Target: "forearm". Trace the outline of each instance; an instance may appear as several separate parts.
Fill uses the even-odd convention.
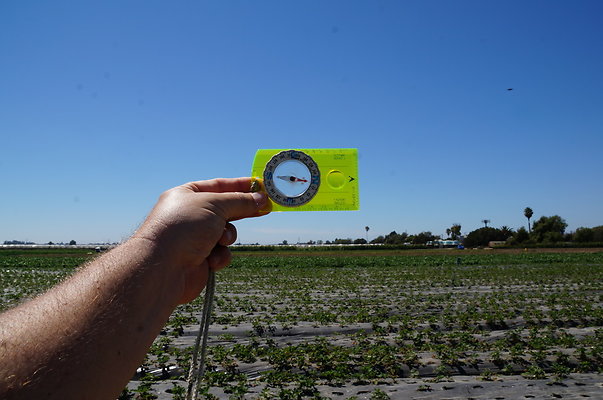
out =
[[[69,280],[23,306],[11,310],[0,317],[0,398],[83,398],[115,399],[126,384],[176,305],[182,289],[182,282],[170,266],[164,264],[156,246],[144,239],[132,239],[91,263],[75,274]]]

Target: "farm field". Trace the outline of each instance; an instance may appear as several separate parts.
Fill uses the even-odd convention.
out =
[[[381,254],[356,252],[329,254],[236,253],[231,266],[218,274],[213,320],[210,330],[207,371],[204,380],[205,398],[291,399],[312,398],[407,399],[447,399],[602,398],[603,386],[603,251],[459,251]],[[184,399],[186,375],[198,327],[202,298],[177,308],[121,398],[158,399]],[[94,255],[80,254],[24,254],[0,252],[0,310],[38,293],[72,273],[76,266]]]

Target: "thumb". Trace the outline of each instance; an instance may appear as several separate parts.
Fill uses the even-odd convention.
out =
[[[268,200],[266,193],[262,192],[247,193],[237,192],[231,192],[227,193],[214,193],[217,200],[213,202],[223,214],[222,216],[228,221],[257,216],[260,215],[260,209],[265,206]]]

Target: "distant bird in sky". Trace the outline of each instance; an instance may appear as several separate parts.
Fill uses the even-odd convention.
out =
[[[511,91],[514,89],[512,88],[508,88],[507,91]]]

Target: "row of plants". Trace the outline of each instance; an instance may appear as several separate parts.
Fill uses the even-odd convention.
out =
[[[572,373],[603,372],[603,253],[528,253],[517,254],[488,254],[413,256],[327,256],[309,253],[301,257],[274,255],[236,256],[230,266],[219,273],[204,388],[205,398],[325,398],[323,387],[339,388],[375,384],[380,388],[403,379],[415,379],[427,389],[432,382],[446,381],[460,374],[486,380],[512,375],[533,379],[564,380]],[[150,350],[123,398],[153,398],[159,395],[158,382],[170,382],[169,397],[182,398],[202,303],[201,298],[177,308]],[[6,308],[49,287],[72,273],[86,257],[42,257],[0,256],[1,307]],[[378,398],[386,393],[376,389],[373,394]]]
[[[603,372],[603,253],[471,255],[460,259],[452,256],[290,257],[236,257],[232,266],[219,274],[213,325],[214,333],[208,359],[209,371],[205,378],[207,398],[218,387],[226,396],[237,398],[255,393],[271,393],[274,399],[291,392],[300,398],[320,397],[319,385],[341,386],[390,383],[407,378],[423,379],[426,384],[449,379],[457,375],[473,375],[486,381],[507,375],[521,375],[527,379],[565,379],[570,373]],[[174,314],[165,334],[176,341],[193,333],[195,326],[186,322],[198,319],[200,300],[182,307]],[[177,344],[166,349],[174,365],[185,371],[187,365]]]

